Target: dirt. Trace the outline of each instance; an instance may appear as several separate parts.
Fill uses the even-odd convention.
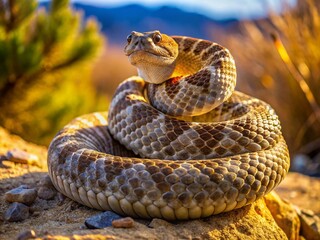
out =
[[[16,148],[31,153],[35,154],[39,157],[40,167],[6,161],[2,161],[0,168],[0,239],[16,239],[19,234],[27,230],[33,229],[38,237],[42,237],[50,235],[70,236],[75,232],[82,232],[85,234],[96,234],[99,230],[89,230],[84,226],[84,221],[87,217],[100,212],[78,204],[66,198],[61,198],[61,195],[57,195],[54,200],[42,200],[38,198],[31,208],[32,213],[29,218],[21,222],[4,222],[3,215],[9,205],[4,199],[4,193],[23,184],[27,185],[31,188],[40,188],[39,183],[41,179],[47,175],[46,156],[47,149],[42,146],[38,146],[24,141],[19,137],[10,135],[4,130],[0,128],[0,158],[3,158],[7,151]],[[289,173],[287,177],[275,191],[283,198],[303,209],[310,209],[320,217],[320,179],[310,177],[296,173]],[[151,222],[144,220],[137,220],[137,226],[145,227]]]

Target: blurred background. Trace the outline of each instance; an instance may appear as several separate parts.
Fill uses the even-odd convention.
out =
[[[107,110],[114,91],[119,83],[130,76],[136,74],[136,70],[130,65],[123,52],[123,48],[126,43],[126,36],[133,30],[143,32],[153,30],[159,30],[170,35],[183,35],[215,41],[230,49],[236,60],[238,75],[237,89],[266,101],[274,107],[282,123],[283,132],[289,146],[292,158],[292,169],[312,176],[320,176],[320,14],[320,2],[316,0],[289,0],[285,1],[271,0],[228,0],[224,1],[214,0],[179,0],[175,1],[163,0],[135,0],[76,1],[58,0],[46,1],[24,0],[0,0],[0,126],[30,141],[47,146],[56,132],[73,118],[85,113]]]

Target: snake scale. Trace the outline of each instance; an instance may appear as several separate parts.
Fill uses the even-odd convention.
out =
[[[220,45],[209,41],[187,37],[171,37],[156,31],[143,33],[133,32],[127,37],[128,43],[124,50],[132,65],[137,67],[139,76],[129,78],[119,85],[110,104],[109,112],[97,112],[78,117],[65,126],[53,139],[48,150],[48,160],[49,174],[55,187],[66,196],[89,207],[102,210],[111,210],[119,214],[140,218],[161,218],[169,220],[192,219],[205,217],[239,208],[252,202],[268,193],[282,181],[289,168],[289,156],[287,147],[281,132],[280,122],[274,111],[267,103],[234,90],[236,83],[236,69],[234,60],[229,51]]]

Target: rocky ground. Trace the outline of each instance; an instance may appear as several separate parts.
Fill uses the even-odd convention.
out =
[[[1,161],[0,170],[0,239],[27,239],[36,237],[40,239],[259,239],[320,239],[320,179],[308,177],[297,173],[289,173],[287,177],[275,191],[277,194],[273,193],[251,205],[234,211],[205,219],[170,223],[159,219],[149,220],[120,220],[124,226],[112,226],[101,229],[90,230],[85,224],[86,219],[101,212],[80,205],[66,198],[52,190],[47,180],[46,148],[27,143],[17,136],[10,135],[4,130],[0,128],[0,157]],[[7,213],[13,204],[5,201],[15,197],[15,192],[9,194],[6,192],[23,185],[25,186],[19,190],[28,196],[27,203],[16,212]],[[15,217],[27,219],[19,221],[13,221]]]

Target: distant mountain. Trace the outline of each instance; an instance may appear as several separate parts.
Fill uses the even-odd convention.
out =
[[[95,17],[100,22],[102,32],[106,34],[110,43],[123,45],[126,40],[127,35],[133,30],[143,32],[153,30],[159,30],[170,35],[181,35],[197,37],[197,38],[212,39],[213,32],[217,30],[237,28],[238,20],[234,19],[226,20],[215,20],[200,14],[191,12],[187,12],[174,7],[165,6],[157,8],[150,8],[135,4],[118,7],[100,7],[77,3],[72,5],[74,9],[83,11],[85,17]],[[48,6],[48,3],[43,3],[42,6]]]

